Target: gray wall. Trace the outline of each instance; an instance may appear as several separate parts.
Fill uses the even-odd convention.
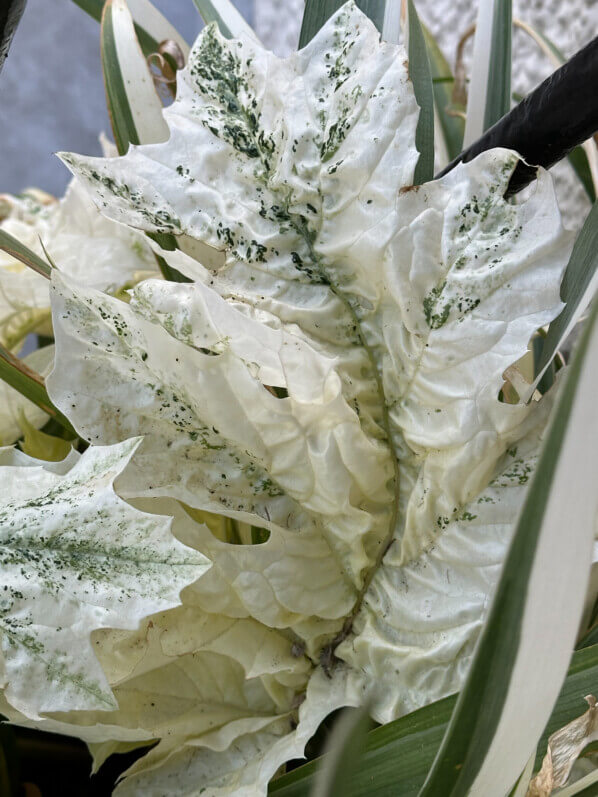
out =
[[[0,192],[16,193],[28,186],[36,186],[59,196],[68,181],[68,172],[52,153],[61,150],[70,150],[87,154],[99,154],[98,135],[100,131],[111,132],[106,112],[99,51],[99,24],[69,0],[28,0],[25,12],[0,78]],[[191,44],[201,27],[201,21],[192,0],[152,0]],[[253,15],[253,0],[236,0],[236,4],[251,23]]]

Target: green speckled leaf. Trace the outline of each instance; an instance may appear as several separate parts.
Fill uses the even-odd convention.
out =
[[[169,533],[169,519],[137,511],[115,495],[112,485],[140,442],[131,439],[115,446],[90,448],[64,476],[45,467],[2,466],[3,491],[0,506],[0,563],[3,587],[0,596],[0,629],[4,662],[3,682],[5,696],[11,705],[33,719],[41,712],[93,708],[105,710],[117,707],[104,674],[93,653],[89,638],[91,630],[106,627],[121,628],[134,627],[146,615],[178,604],[180,590],[210,567],[206,557],[181,545]]]

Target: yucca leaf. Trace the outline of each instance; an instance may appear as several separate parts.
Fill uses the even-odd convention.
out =
[[[598,130],[598,101],[594,87],[598,78],[598,36],[551,75],[521,102],[439,173],[438,177],[448,172],[460,161],[468,162],[482,152],[495,147],[504,147],[513,149],[521,154],[527,163],[520,162],[511,179],[507,195],[516,193],[536,178],[536,165],[548,168],[563,158],[575,147],[584,142]]]
[[[503,794],[511,788],[534,749],[562,683],[583,608],[591,560],[597,499],[595,485],[598,478],[598,455],[595,444],[598,433],[598,417],[595,412],[595,396],[598,385],[598,374],[594,365],[598,352],[598,327],[594,311],[570,367],[517,528],[466,684],[461,693],[437,757],[419,797],[476,794]]]
[[[511,46],[511,31],[512,17],[511,0],[481,0],[478,9],[470,85],[468,99],[464,138],[465,145],[469,145],[478,138],[510,109]]]
[[[409,67],[409,73],[413,86],[416,99],[420,109],[415,138],[415,142],[420,155],[414,174],[414,184],[419,185],[432,179],[434,172],[434,97],[431,70],[424,36],[415,7],[412,0],[408,0],[407,9],[407,43]]]
[[[77,436],[75,431],[64,415],[54,406],[49,397],[42,377],[29,368],[9,351],[0,345],[0,380],[5,382],[39,407],[62,426],[73,437]]]
[[[255,39],[256,35],[254,31],[230,0],[193,0],[203,20],[206,24],[215,21],[223,35],[228,38],[233,38],[243,35],[249,36]]]
[[[339,718],[335,725],[327,745],[327,754],[323,760],[311,793],[311,797],[344,797],[358,773],[361,766],[361,753],[365,747],[368,729],[372,726],[366,708],[347,711]]]
[[[461,152],[463,144],[464,122],[462,117],[451,112],[453,84],[454,78],[450,67],[432,34],[426,26],[421,24],[427,50],[433,83],[434,98],[440,126],[449,159],[453,159]]]
[[[0,229],[0,249],[6,252],[16,259],[30,267],[30,268],[48,279],[51,277],[51,266],[30,249],[4,230]]]
[[[178,44],[186,59],[189,52],[189,46],[181,35],[155,7],[149,0],[129,0],[128,6],[133,17],[138,38],[143,52],[146,56],[157,51],[160,43],[165,40],[173,40]],[[103,9],[107,0],[73,0],[77,5],[98,21],[101,21]]]
[[[591,202],[596,201],[596,192],[586,148],[584,145],[579,145],[572,150],[567,156],[570,163]],[[596,144],[590,139],[587,143],[596,149]]]
[[[368,797],[375,791],[376,797],[416,797],[436,754],[457,700],[457,696],[451,696],[369,732],[359,760],[359,769],[346,792],[346,797]],[[598,644],[573,653],[567,676],[551,716],[544,730],[536,753],[534,769],[539,769],[546,751],[548,736],[578,716],[583,709],[583,696],[595,689],[598,678]],[[270,782],[269,793],[278,797],[306,797],[312,788],[323,759],[319,758]]]
[[[595,203],[576,239],[561,286],[561,299],[566,304],[559,316],[550,324],[547,336],[543,340],[542,352],[537,365],[535,381],[530,388],[530,395],[566,338],[585,310],[598,288],[598,203]]]
[[[162,105],[154,87],[151,73],[137,40],[132,17],[124,0],[108,0],[104,7],[101,30],[101,52],[107,103],[116,145],[120,154],[125,154],[130,144],[153,143],[166,140],[169,134],[168,127],[162,115]]]
[[[577,781],[570,786],[562,789],[557,792],[559,797],[573,797],[576,795],[579,797],[596,797],[598,790],[596,785],[598,782],[598,769],[595,770]]]
[[[8,54],[11,42],[26,5],[26,0],[4,0],[0,9],[0,72]]]

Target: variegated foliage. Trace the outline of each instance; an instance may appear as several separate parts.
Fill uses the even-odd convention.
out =
[[[502,198],[518,155],[505,149],[487,152],[435,182],[414,187],[416,107],[403,48],[381,43],[373,24],[348,2],[305,49],[281,61],[249,38],[227,41],[210,25],[202,32],[180,77],[177,100],[164,114],[171,132],[168,143],[131,148],[126,157],[102,159],[62,156],[108,218],[137,229],[177,235],[179,250],[159,253],[193,282],[184,285],[149,279],[135,288],[128,304],[67,276],[54,275],[52,305],[57,354],[48,389],[53,400],[90,444],[111,445],[142,435],[144,439],[115,485],[119,495],[146,511],[174,516],[173,533],[213,564],[182,596],[182,606],[147,619],[136,632],[95,630],[94,649],[119,706],[111,711],[78,711],[66,697],[60,709],[33,721],[7,704],[0,710],[21,722],[79,735],[90,743],[99,763],[108,754],[154,738],[160,743],[136,763],[116,792],[125,795],[260,795],[282,762],[298,755],[321,719],[334,707],[370,701],[375,719],[387,720],[460,688],[535,460],[548,409],[547,400],[524,407],[499,401],[503,371],[522,356],[532,333],[560,312],[559,285],[569,248],[548,174],[541,173],[532,195],[517,204]]]
[[[63,272],[71,275],[100,290],[114,292],[131,282],[156,271],[155,259],[141,235],[123,226],[109,221],[100,214],[74,180],[60,201],[42,192],[31,189],[20,196],[0,195],[0,228],[16,238],[42,257],[49,256],[54,264]],[[50,305],[47,281],[5,252],[0,252],[0,343],[11,349],[19,347],[24,337],[32,331],[50,334]]]

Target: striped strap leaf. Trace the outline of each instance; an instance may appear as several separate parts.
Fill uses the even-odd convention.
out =
[[[186,60],[189,52],[189,46],[181,35],[168,21],[149,0],[129,0],[129,9],[133,17],[138,38],[143,51],[146,56],[157,51],[160,42],[167,40],[173,40],[180,46]],[[97,20],[101,21],[102,15],[106,0],[73,0],[77,5]]]
[[[477,139],[510,109],[512,0],[480,0],[477,20],[464,138],[464,145],[467,146]]]
[[[463,118],[451,111],[454,79],[451,69],[436,41],[427,27],[422,24],[422,29],[426,44],[433,82],[434,99],[440,131],[444,139],[448,159],[451,160],[458,156],[462,149],[463,144],[464,124]]]
[[[561,286],[561,299],[566,305],[557,318],[550,324],[547,336],[543,341],[542,351],[537,365],[535,379],[524,399],[529,398],[559,349],[585,310],[598,289],[598,201],[592,208],[575,242]]]
[[[49,397],[42,377],[22,362],[9,351],[0,345],[0,380],[6,383],[35,404],[57,422],[75,438],[76,433],[69,421],[53,404]]]
[[[4,230],[0,229],[0,249],[6,252],[16,259],[28,266],[33,270],[48,279],[51,277],[51,266],[30,249]]]
[[[124,154],[130,144],[154,143],[167,140],[170,132],[162,114],[162,105],[154,87],[152,76],[137,39],[132,18],[125,0],[108,0],[103,10],[101,33],[101,54],[108,109],[116,145],[120,154]]]
[[[216,22],[222,34],[228,38],[234,38],[243,35],[256,39],[256,35],[253,29],[247,22],[230,0],[193,0],[202,18],[205,23]]]
[[[359,765],[351,785],[347,788],[346,797],[371,797],[374,784],[377,797],[416,797],[436,754],[456,702],[456,695],[427,706],[370,732],[359,759]],[[578,716],[584,709],[583,695],[595,690],[598,679],[598,645],[574,652],[565,682],[537,749],[533,769],[538,771],[547,748],[548,736]],[[316,759],[272,781],[268,792],[277,797],[307,797],[316,779],[324,759]]]
[[[414,184],[420,185],[432,179],[434,174],[434,96],[431,71],[425,39],[415,7],[412,0],[408,0],[407,7],[407,15],[406,32],[409,67],[409,75],[413,84],[416,100],[420,108],[420,112],[416,129],[415,142],[420,155],[414,174]]]
[[[598,481],[598,416],[595,411],[598,376],[595,365],[598,354],[598,326],[595,311],[588,323],[566,377],[538,465],[469,674],[435,762],[419,797],[457,797],[468,794],[503,795],[512,787],[533,752],[561,687],[582,612],[591,563],[598,497],[595,486]]]
[[[346,710],[336,723],[327,745],[327,752],[311,792],[311,797],[345,797],[361,767],[360,755],[365,746],[367,738],[367,732],[372,725],[366,708]]]

